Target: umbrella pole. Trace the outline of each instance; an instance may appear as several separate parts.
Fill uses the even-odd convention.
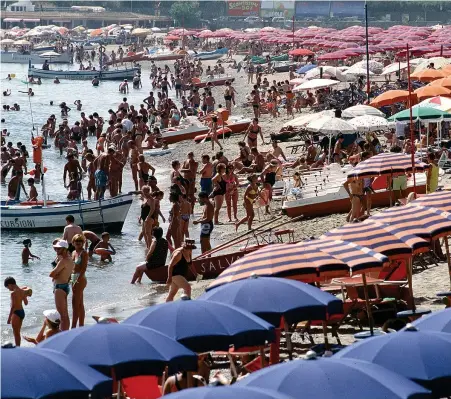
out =
[[[407,267],[408,281],[409,290],[410,302],[411,307],[414,313],[416,309],[413,292],[413,254],[409,259]]]
[[[410,61],[409,46],[407,43],[407,57],[408,79],[408,83],[409,99],[408,103],[409,107],[409,115],[410,119],[409,124],[410,131],[411,147],[411,158],[413,173],[413,189],[414,195],[416,198],[416,186],[415,165],[415,161],[414,156],[415,152],[414,139],[414,134],[412,108],[413,104],[412,103],[412,88],[410,74]]]
[[[367,282],[365,273],[362,274],[362,279],[364,291],[365,300],[368,318],[371,336],[375,335],[374,334],[373,327],[373,321],[371,307],[369,302],[369,298]]]
[[[285,333],[287,348],[289,355],[289,360],[292,360],[293,347],[292,346],[291,336],[289,332],[289,326],[284,317],[283,320],[283,325]]]
[[[328,339],[327,325],[327,321],[323,320],[325,321],[322,321],[323,334],[324,336],[325,350],[329,350],[330,348],[329,342]]]
[[[451,262],[449,250],[449,245],[448,238],[446,235],[444,238],[446,254],[447,258],[448,267],[450,279],[450,284],[451,282]]]

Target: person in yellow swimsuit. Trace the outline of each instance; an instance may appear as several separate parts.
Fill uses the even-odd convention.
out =
[[[432,193],[436,191],[438,187],[439,172],[439,168],[434,153],[429,153],[428,155],[429,167],[426,173],[427,175],[427,188],[426,192],[428,193]]]

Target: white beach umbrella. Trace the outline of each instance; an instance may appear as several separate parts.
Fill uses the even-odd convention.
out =
[[[381,111],[374,107],[366,105],[362,105],[360,104],[348,108],[343,111],[342,113],[342,117],[345,118],[353,118],[366,115],[377,116],[383,117],[385,114]]]
[[[396,62],[397,63],[393,63],[387,66],[382,70],[381,75],[387,75],[398,72],[398,71],[402,70],[407,69],[407,63],[403,62],[400,63]]]
[[[47,51],[49,52],[45,52],[39,55],[41,56],[39,57],[46,58],[58,57],[62,55],[53,51]]]
[[[359,66],[353,66],[343,72],[344,75],[349,76],[351,75],[356,76],[366,76],[367,74],[367,69]],[[375,74],[369,70],[369,75],[371,76]]]
[[[321,133],[325,135],[333,135],[341,133],[344,134],[349,134],[356,133],[356,128],[348,122],[340,118],[337,118],[333,116],[324,115],[312,121],[306,125],[306,130]]]
[[[19,40],[18,40],[14,42],[14,45],[28,45],[32,44],[28,41],[23,39]]]
[[[338,85],[340,82],[336,80],[326,79],[313,79],[296,86],[293,90],[293,92],[301,91],[306,90],[311,90],[329,87],[336,85]]]
[[[380,74],[384,68],[382,63],[378,62],[374,60],[370,60],[369,63],[369,69],[372,73],[376,74]],[[349,69],[357,68],[361,68],[365,70],[366,70],[367,64],[366,59],[361,61],[360,61],[351,66]]]
[[[334,116],[334,111],[332,110],[327,110],[317,113],[312,113],[303,115],[286,122],[283,125],[283,127],[289,127],[287,126],[298,127],[304,127],[314,120],[319,118],[323,116]]]
[[[149,29],[139,28],[135,28],[137,29],[133,29],[132,33],[131,31],[131,36],[140,37],[144,37],[152,33],[153,32]]]
[[[323,66],[319,67],[316,67],[308,71],[304,76],[306,80],[310,80],[320,78],[321,74],[321,70],[322,68],[322,73],[324,77],[335,77],[339,80],[341,81],[345,81],[346,79],[342,71],[335,67],[327,66]]]
[[[152,30],[150,31],[155,32],[161,32],[161,29],[157,27],[154,27],[150,29]]]
[[[303,78],[296,78],[291,80],[288,82],[292,85],[298,85],[305,82],[306,80]]]
[[[3,45],[9,45],[14,43],[14,40],[10,39],[5,39],[1,40],[0,44]]]
[[[382,117],[378,116],[367,115],[363,115],[354,118],[348,121],[351,125],[355,127],[359,131],[368,132],[385,129],[388,129],[388,123],[386,119]]]
[[[435,69],[439,69],[444,67],[451,63],[451,59],[449,59],[442,57],[434,57],[427,59],[422,62],[418,64],[414,71],[416,73],[425,70],[432,62],[434,65]]]

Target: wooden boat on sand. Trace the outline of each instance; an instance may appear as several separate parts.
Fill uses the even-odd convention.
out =
[[[292,188],[291,181],[285,181],[285,191],[282,212],[290,217],[296,217],[302,215],[306,217],[312,217],[328,215],[336,213],[346,213],[350,211],[351,207],[349,196],[343,185],[351,168],[342,168],[336,164],[331,164],[320,170],[310,171],[300,176],[304,183],[303,188]],[[393,192],[387,189],[387,176],[380,176],[375,179],[372,185],[375,192],[371,195],[372,201],[372,207],[381,207],[390,205],[390,193],[394,199]],[[416,192],[420,194],[425,193],[426,189],[426,177],[425,173],[416,173]],[[407,193],[413,192],[413,178],[409,178],[407,185]]]
[[[214,279],[226,269],[234,262],[247,254],[252,252],[264,246],[274,243],[280,243],[282,235],[286,233],[277,229],[288,222],[280,222],[281,216],[266,222],[251,231],[248,231],[225,243],[193,259],[192,264],[192,268],[198,275],[202,275],[204,279]],[[167,266],[151,269],[147,269],[145,273],[152,282],[165,283],[167,279]],[[227,249],[240,243],[244,241],[246,245],[239,250],[231,253],[216,255]],[[190,269],[187,276],[188,280],[193,281],[197,278]],[[251,241],[256,242],[256,245],[249,245]],[[289,242],[293,236],[289,235]]]
[[[224,86],[226,81],[232,82],[236,79],[235,78],[231,76],[216,76],[218,77],[213,77],[208,79],[202,80],[197,78],[193,78],[192,80],[192,84],[196,87],[198,88],[202,88],[206,87],[210,82],[212,86]]]

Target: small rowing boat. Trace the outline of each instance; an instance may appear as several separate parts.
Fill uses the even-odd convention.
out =
[[[303,188],[292,188],[291,181],[285,181],[285,189],[284,200],[282,208],[283,213],[290,217],[296,217],[300,215],[307,217],[312,217],[328,215],[338,213],[346,213],[350,211],[351,205],[348,194],[342,184],[346,181],[350,169],[342,168],[336,164],[331,164],[320,170],[316,170],[304,173],[300,176],[304,183]],[[390,205],[390,195],[391,191],[387,189],[387,176],[381,176],[374,179],[372,186],[375,192],[371,195],[372,207],[381,207]],[[416,173],[416,192],[421,194],[426,192],[426,177],[425,173]],[[413,192],[413,178],[409,178],[407,184],[407,193]]]
[[[213,51],[207,52],[203,52],[195,54],[193,54],[193,58],[203,60],[212,60],[221,58],[223,55],[227,54],[228,50],[227,48],[220,48],[222,49],[217,49]]]
[[[198,78],[194,78],[192,79],[192,83],[195,87],[199,88],[203,88],[207,86],[210,82],[212,86],[224,86],[226,81],[232,82],[236,79],[235,78],[230,76],[226,76],[222,77],[218,76],[219,77],[213,77],[203,80],[202,80]]]

